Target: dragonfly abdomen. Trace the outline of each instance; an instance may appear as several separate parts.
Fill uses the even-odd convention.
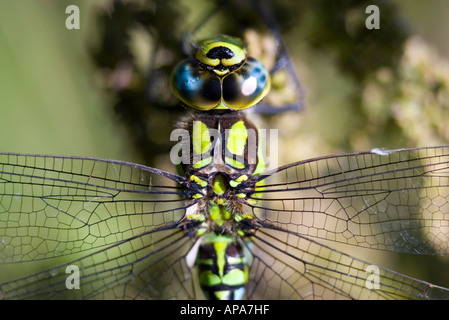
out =
[[[242,299],[248,279],[248,266],[243,251],[242,246],[229,235],[220,235],[212,233],[204,237],[204,242],[199,248],[197,261],[199,272],[199,280],[201,288],[206,298],[212,300],[238,300]]]

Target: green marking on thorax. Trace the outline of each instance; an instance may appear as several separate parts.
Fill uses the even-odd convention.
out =
[[[195,121],[193,122],[192,133],[192,137],[193,141],[192,141],[194,152],[197,154],[203,154],[209,150],[211,146],[210,135],[209,129],[206,124],[200,121]]]
[[[218,175],[214,178],[213,185],[213,191],[214,191],[216,195],[223,195],[226,190],[226,185],[222,175]]]
[[[259,130],[258,131],[258,141],[257,160],[257,165],[253,175],[258,175],[262,173],[266,170],[266,164],[264,150],[263,146],[265,146],[265,142],[263,136]]]
[[[244,152],[247,141],[248,136],[248,132],[246,127],[244,121],[241,120],[234,123],[231,127],[228,132],[227,143],[227,149],[233,154],[243,156]]]
[[[209,213],[211,220],[215,222],[218,226],[222,226],[225,222],[226,221],[230,220],[232,216],[231,212],[221,205],[217,205],[215,202],[211,201],[209,207]]]

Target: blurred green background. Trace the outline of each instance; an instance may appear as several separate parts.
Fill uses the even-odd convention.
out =
[[[115,158],[128,153],[119,125],[114,122],[113,115],[106,113],[107,98],[96,85],[92,63],[87,51],[87,46],[95,37],[96,26],[92,16],[92,1],[26,1],[20,2],[7,0],[0,3],[0,147],[2,151],[48,154],[82,155]],[[81,13],[81,30],[68,30],[65,26],[66,17],[65,8],[74,2],[79,6]]]
[[[124,37],[135,54],[131,57],[123,55],[133,61],[132,71],[144,70],[129,81],[127,90],[108,82],[121,70],[126,76],[127,68],[107,61],[108,49],[112,59],[117,52],[110,46],[102,53],[100,48],[107,29],[100,18],[112,17],[112,1],[20,0],[1,0],[0,5],[0,150],[6,152],[90,156],[123,160],[155,165],[174,171],[167,163],[165,151],[170,144],[168,137],[174,119],[181,114],[177,108],[156,111],[126,108],[132,92],[145,86],[143,77],[150,64],[151,52],[157,52],[158,61],[171,60],[161,66],[166,67],[179,56],[172,43],[208,10],[212,3],[203,1],[170,1],[166,8],[159,1],[150,1],[147,10],[154,13],[149,29],[149,39],[139,28],[129,37]],[[392,1],[377,1],[381,15],[381,30],[360,34],[358,27],[365,22],[364,9],[369,2],[343,1],[341,5],[322,1],[298,1],[287,6],[291,11],[281,26],[287,47],[300,75],[306,96],[306,108],[299,113],[263,119],[270,127],[281,128],[281,164],[339,152],[363,151],[378,147],[392,148],[429,146],[449,142],[448,85],[449,44],[447,40],[449,4],[446,0],[396,0]],[[423,280],[449,287],[448,259],[443,257],[413,257],[406,255],[389,255],[375,256],[371,250],[362,250],[357,256]],[[81,14],[81,30],[67,30],[65,8],[72,4],[79,6]],[[212,21],[210,28],[220,29],[231,16],[220,16]],[[343,32],[338,35],[338,17],[345,21]],[[282,8],[286,1],[278,1],[280,15],[287,14]],[[129,21],[133,16],[122,15],[120,22]],[[171,98],[165,97],[157,103],[162,105]],[[122,1],[140,5],[143,1]],[[98,66],[98,60],[106,61],[104,65]],[[171,17],[173,9],[181,9]],[[136,110],[137,116],[127,114]],[[346,44],[345,37],[353,37]],[[157,47],[160,40],[164,47]]]

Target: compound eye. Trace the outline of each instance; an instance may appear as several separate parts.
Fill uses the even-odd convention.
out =
[[[262,63],[252,58],[248,58],[245,64],[239,69],[230,74],[223,79],[223,101],[225,105],[234,110],[242,110],[255,105],[268,94],[271,84],[269,72]]]
[[[214,109],[221,101],[222,91],[221,80],[214,74],[199,68],[195,63],[185,60],[177,65],[172,75],[171,84],[172,93],[185,104],[195,109],[204,111]]]
[[[269,72],[261,62],[246,56],[246,49],[240,40],[226,36],[222,36],[201,41],[196,48],[195,60],[185,60],[176,67],[172,75],[171,88],[175,96],[188,106],[198,110],[205,111],[216,109],[223,109],[242,110],[255,105],[268,94],[271,84]]]

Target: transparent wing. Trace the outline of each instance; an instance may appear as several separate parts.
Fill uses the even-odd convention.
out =
[[[247,295],[249,299],[396,299],[449,299],[449,289],[436,286],[368,263],[321,244],[311,239],[295,233],[267,228],[261,228],[256,233],[249,246],[253,259]]]
[[[172,297],[173,292],[163,291],[164,285],[152,289],[151,281],[159,283],[167,278],[170,270],[185,268],[185,262],[178,260],[192,244],[178,228],[177,222],[183,217],[187,206],[184,192],[176,185],[183,182],[183,178],[160,170],[129,163],[101,159],[10,154],[0,154],[0,265],[2,277],[1,291],[5,298],[74,296],[78,297],[103,296],[134,297],[145,296]],[[79,268],[83,289],[69,294],[64,281],[68,275],[64,272],[69,264]],[[15,280],[15,273],[32,275]],[[161,259],[169,250],[173,251],[169,258]],[[143,286],[143,279],[147,280],[148,291]],[[172,287],[176,289],[176,283],[171,282]],[[165,262],[164,274],[161,267]],[[176,273],[180,278],[185,274]],[[154,263],[162,259],[164,263]]]
[[[373,152],[348,154],[318,158],[289,165],[258,179],[266,178],[263,185],[257,188],[254,197],[258,202],[249,208],[259,220],[274,227],[304,235],[365,247],[402,252],[424,254],[449,254],[449,146],[416,149],[386,150],[373,150]]]
[[[60,264],[15,280],[4,282],[0,288],[4,298],[9,299],[170,299],[193,299],[197,298],[191,271],[187,265],[185,257],[192,245],[191,239],[178,229],[174,229],[169,229],[150,232],[134,237],[100,250],[84,255],[80,258]]]

